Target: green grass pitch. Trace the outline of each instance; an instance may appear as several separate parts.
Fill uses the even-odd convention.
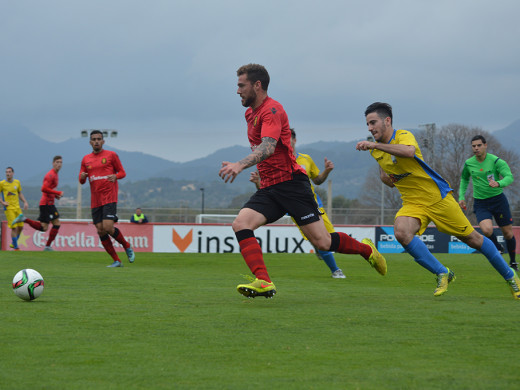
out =
[[[0,260],[0,389],[13,389],[22,385],[32,389],[375,389],[512,389],[519,385],[520,371],[517,366],[520,302],[514,300],[505,282],[481,255],[440,255],[441,260],[455,271],[457,278],[443,297],[434,298],[435,278],[405,254],[387,254],[388,274],[382,278],[359,256],[336,255],[337,261],[347,276],[346,280],[332,279],[326,266],[313,255],[267,254],[264,258],[279,293],[272,299],[247,299],[236,292],[236,285],[246,281],[241,277],[249,271],[239,254],[137,254],[136,262],[119,269],[105,268],[111,261],[106,253],[54,252],[1,252]],[[36,268],[45,278],[45,291],[36,301],[24,302],[13,294],[11,285],[15,273],[24,268]]]

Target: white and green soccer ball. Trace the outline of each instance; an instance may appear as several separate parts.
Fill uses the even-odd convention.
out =
[[[14,277],[12,285],[14,293],[20,298],[27,301],[33,300],[37,298],[42,294],[44,287],[44,279],[40,273],[32,269],[23,269],[17,273]]]

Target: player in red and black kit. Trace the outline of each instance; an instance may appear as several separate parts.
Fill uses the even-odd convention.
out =
[[[117,154],[112,151],[103,150],[104,141],[103,134],[100,130],[92,130],[90,134],[90,142],[93,152],[85,156],[82,161],[79,177],[79,183],[84,184],[88,176],[91,192],[91,201],[92,217],[102,244],[109,255],[113,258],[114,262],[107,267],[121,267],[123,266],[113,246],[110,236],[122,245],[126,252],[129,262],[133,263],[135,259],[135,254],[130,244],[124,237],[118,228],[113,225],[118,221],[117,212],[118,188],[117,180],[124,178],[126,174]]]
[[[371,240],[363,239],[361,243],[342,232],[329,233],[322,220],[306,173],[297,163],[290,143],[291,135],[288,118],[281,104],[267,96],[267,91],[270,79],[267,71],[262,65],[251,64],[240,67],[237,71],[238,81],[238,90],[243,106],[248,108],[245,114],[252,153],[238,162],[223,161],[219,176],[226,182],[232,182],[241,171],[256,164],[261,180],[261,187],[245,204],[234,221],[232,227],[238,240],[241,252],[247,265],[255,276],[249,284],[241,284],[237,286],[238,292],[250,298],[258,296],[271,297],[276,293],[276,288],[270,278],[265,265],[261,248],[254,234],[254,230],[263,225],[274,222],[287,213],[292,216],[310,242],[320,250],[340,252],[346,254],[361,254],[380,274],[385,275],[387,271],[386,260],[377,250]]]
[[[51,230],[45,247],[44,248],[45,251],[53,251],[51,245],[58,233],[61,224],[59,219],[60,215],[54,203],[55,199],[59,199],[63,196],[63,192],[55,190],[58,185],[59,180],[58,175],[63,163],[61,156],[55,156],[53,159],[53,168],[45,175],[41,189],[42,195],[39,206],[40,212],[38,220],[27,219],[22,213],[15,219],[16,223],[21,222],[26,223],[36,230],[47,232],[50,223],[53,225]]]

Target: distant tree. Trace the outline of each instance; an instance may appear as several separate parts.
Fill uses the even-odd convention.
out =
[[[365,207],[370,208],[381,208],[381,200],[382,192],[383,190],[384,202],[384,209],[399,209],[402,203],[400,195],[397,189],[389,187],[383,184],[380,179],[379,166],[374,160],[374,166],[370,169],[363,185],[363,189],[362,191],[363,195],[359,202]]]
[[[332,202],[332,208],[337,209],[359,208],[361,206],[361,202],[357,199],[349,199],[343,196],[344,195],[341,195],[333,197]]]
[[[520,160],[519,155],[511,150],[504,148],[496,138],[490,133],[479,127],[470,127],[458,124],[450,124],[442,127],[438,135],[435,147],[435,155],[436,169],[450,184],[454,191],[454,195],[458,199],[459,195],[458,191],[460,183],[461,174],[465,161],[469,158],[473,156],[471,145],[471,139],[476,135],[483,135],[486,139],[488,146],[487,152],[497,156],[507,162],[514,176],[517,180],[511,185],[504,190],[511,202],[518,200],[518,190],[520,189],[519,162]],[[467,205],[466,213],[472,222],[476,222],[473,212],[473,195],[471,183],[465,196]]]

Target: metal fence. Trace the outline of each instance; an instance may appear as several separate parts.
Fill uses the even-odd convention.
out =
[[[203,214],[221,215],[226,216],[219,221],[213,218],[211,222],[200,218],[201,210],[187,207],[181,207],[179,208],[142,208],[143,213],[145,214],[150,222],[165,223],[197,223],[198,221],[220,223],[231,223],[233,216],[238,214],[239,209],[205,209]],[[366,209],[368,208],[334,208],[329,214],[332,223],[336,225],[392,225],[397,209],[386,209],[382,213],[380,208]],[[91,212],[90,208],[82,208],[78,218],[78,213],[75,207],[58,207],[61,219],[78,219],[91,220]],[[133,208],[118,208],[118,215],[121,221],[129,220],[135,211]],[[36,219],[39,214],[39,208],[31,208],[23,213],[29,218]],[[516,221],[515,226],[520,220],[520,211],[512,210],[513,217],[513,221]],[[468,213],[468,217],[473,225],[477,224],[473,213]],[[0,213],[0,220],[5,221],[5,213]]]

